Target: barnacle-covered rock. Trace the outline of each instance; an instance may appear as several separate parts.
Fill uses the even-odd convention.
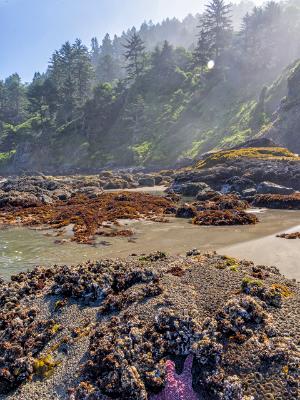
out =
[[[235,299],[229,300],[222,310],[219,311],[216,316],[216,320],[218,324],[218,331],[227,337],[236,336],[237,334],[241,341],[243,337],[246,341],[246,339],[251,336],[256,329],[262,328],[270,322],[270,316],[258,302],[251,297],[247,296],[240,299]]]
[[[257,297],[264,301],[268,304],[275,307],[280,308],[282,305],[282,291],[280,287],[275,285],[270,287],[265,286],[262,281],[249,278],[244,278],[242,284],[242,288],[245,293],[249,295]]]
[[[81,382],[77,389],[76,390],[72,389],[69,390],[69,400],[107,400],[109,399],[105,396],[98,390],[92,385],[88,382]]]
[[[50,289],[52,294],[57,295],[61,295],[67,298],[72,298],[80,300],[86,304],[95,303],[101,303],[109,294],[116,295],[126,290],[135,285],[143,283],[158,283],[158,275],[149,269],[144,269],[136,268],[132,269],[117,263],[114,265],[106,260],[93,263],[92,262],[81,265],[77,268],[69,267],[65,266],[61,268],[60,273],[56,274],[54,278],[54,283]]]
[[[156,321],[155,328],[162,336],[166,344],[169,354],[180,355],[187,355],[190,353],[192,344],[200,337],[201,328],[195,319],[192,318],[189,314],[182,316],[175,312],[171,310],[165,310],[156,316]]]
[[[95,333],[92,337],[89,352],[90,358],[86,365],[86,374],[89,379],[97,382],[97,388],[106,395],[123,399],[127,399],[138,400],[147,399],[147,387],[157,391],[163,387],[165,376],[164,362],[162,359],[166,352],[165,345],[160,335],[149,329],[140,321],[133,317],[122,322],[119,318],[112,318],[109,322],[100,324],[96,329]]]
[[[236,376],[230,376],[225,379],[223,383],[223,387],[222,400],[243,400],[243,394],[242,385],[240,379]]]
[[[37,313],[37,309],[24,309],[20,308],[15,311],[0,311],[0,393],[6,393],[19,385],[26,380],[32,375],[34,367],[34,361],[33,357],[39,353],[50,339],[57,332],[53,330],[55,323],[52,319],[47,321],[41,320],[36,320]]]
[[[151,253],[148,255],[140,257],[140,261],[146,261],[155,262],[157,261],[166,259],[167,257],[166,253],[161,251],[156,251],[158,252]]]
[[[131,289],[133,290],[128,290],[119,294],[112,293],[106,297],[101,308],[101,313],[109,313],[125,309],[132,304],[139,302],[144,301],[152,297],[155,297],[159,295],[163,292],[162,286],[158,285],[160,284],[156,282],[152,283],[136,288]]]

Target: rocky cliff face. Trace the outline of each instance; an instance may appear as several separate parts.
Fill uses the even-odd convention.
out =
[[[280,106],[276,114],[276,119],[264,135],[267,137],[297,153],[300,153],[300,61],[292,70],[288,80],[288,94],[282,101]]]

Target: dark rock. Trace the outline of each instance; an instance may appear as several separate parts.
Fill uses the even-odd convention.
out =
[[[274,141],[268,138],[259,138],[257,139],[252,139],[245,142],[240,145],[236,146],[231,148],[232,150],[244,148],[259,148],[276,147],[278,146]]]
[[[8,193],[4,192],[0,192],[0,208],[16,207],[27,208],[31,207],[35,207],[42,204],[41,200],[36,196],[34,194],[23,192],[12,191]]]
[[[201,183],[190,182],[192,183],[188,183],[182,186],[181,191],[181,193],[183,196],[192,197],[196,196],[199,192],[200,191],[207,189],[210,189],[208,185],[206,183],[200,182]]]
[[[190,183],[195,183],[204,182],[213,189],[219,191],[226,185],[229,179],[233,177],[239,177],[243,183],[249,182],[249,185],[244,186],[242,190],[249,189],[255,187],[262,182],[268,181],[279,185],[288,187],[296,190],[300,190],[300,159],[291,161],[274,159],[263,160],[257,159],[246,159],[240,159],[230,160],[220,165],[209,168],[194,169],[178,173],[175,177],[174,181],[170,188],[177,193],[182,193],[183,187]],[[251,187],[249,180],[253,182]],[[227,187],[229,192],[231,189]]]
[[[144,178],[140,178],[138,181],[139,186],[146,187],[154,187],[156,183],[155,182],[155,178],[151,177],[142,177]]]
[[[242,197],[245,198],[249,198],[255,196],[257,194],[257,190],[254,188],[250,188],[245,190],[242,192]]]
[[[157,175],[154,177],[155,185],[160,185],[162,182],[164,178],[161,176],[159,175]]]
[[[78,191],[78,193],[83,194],[90,198],[90,199],[95,198],[96,198],[102,194],[103,192],[103,190],[98,187],[92,186],[87,186],[89,187],[80,188]]]
[[[181,207],[178,208],[176,213],[176,217],[179,218],[188,218],[186,219],[192,218],[196,216],[197,212],[195,208],[186,204]]]
[[[220,192],[215,191],[209,187],[207,188],[202,190],[198,192],[197,197],[196,195],[196,200],[201,201],[206,201],[218,196],[222,195],[221,194]]]
[[[111,190],[122,189],[127,186],[123,183],[126,181],[118,180],[113,180],[106,183],[103,188],[105,190]]]
[[[247,178],[243,177],[235,176],[227,180],[227,181],[222,191],[226,193],[236,192],[241,193],[245,190],[248,189],[255,187],[255,183],[251,180]]]
[[[284,186],[278,185],[272,182],[263,182],[259,184],[257,188],[257,193],[260,194],[270,194],[289,195],[295,193],[295,191],[293,188],[289,188]]]
[[[71,192],[66,190],[64,190],[58,189],[60,190],[55,190],[53,193],[53,198],[59,200],[64,201],[68,200],[71,196]]]

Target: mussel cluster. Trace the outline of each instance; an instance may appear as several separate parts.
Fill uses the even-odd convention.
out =
[[[245,278],[242,283],[242,289],[245,293],[255,297],[258,297],[269,305],[279,308],[282,306],[282,292],[279,286],[268,287],[263,284],[261,280],[257,280]]]
[[[54,328],[56,324],[53,320],[37,320],[37,310],[34,308],[27,308],[18,306],[13,310],[4,310],[0,312],[0,393],[7,393],[28,379],[33,373],[34,358],[43,348],[56,333]]]
[[[130,304],[135,301],[133,293],[131,297],[124,296],[124,292],[133,286],[139,284],[150,284],[154,285],[136,292],[136,299],[154,295],[155,292],[160,293],[160,289],[157,285],[159,280],[156,273],[146,268],[133,268],[121,262],[114,263],[104,260],[103,261],[91,262],[81,265],[77,268],[65,266],[61,268],[54,278],[54,283],[50,290],[52,294],[74,299],[81,301],[85,304],[97,303],[100,304],[109,296],[112,308],[121,309],[122,300]],[[109,306],[108,301],[106,303],[108,308]]]

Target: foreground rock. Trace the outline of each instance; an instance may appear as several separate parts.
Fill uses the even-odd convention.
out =
[[[240,261],[213,253],[202,254],[194,249],[189,257],[167,257],[163,252],[125,260],[91,262],[73,267],[36,268],[33,272],[20,274],[7,283],[1,282],[0,289],[1,320],[0,331],[0,400],[97,399],[118,399],[122,400],[161,399],[165,392],[175,399],[176,391],[172,384],[173,380],[181,381],[184,393],[192,393],[192,399],[266,399],[270,398],[297,399],[299,394],[299,317],[300,295],[299,285],[282,277],[275,268],[258,267],[249,262]],[[180,372],[188,356],[183,376]],[[172,369],[175,362],[177,373]]]

